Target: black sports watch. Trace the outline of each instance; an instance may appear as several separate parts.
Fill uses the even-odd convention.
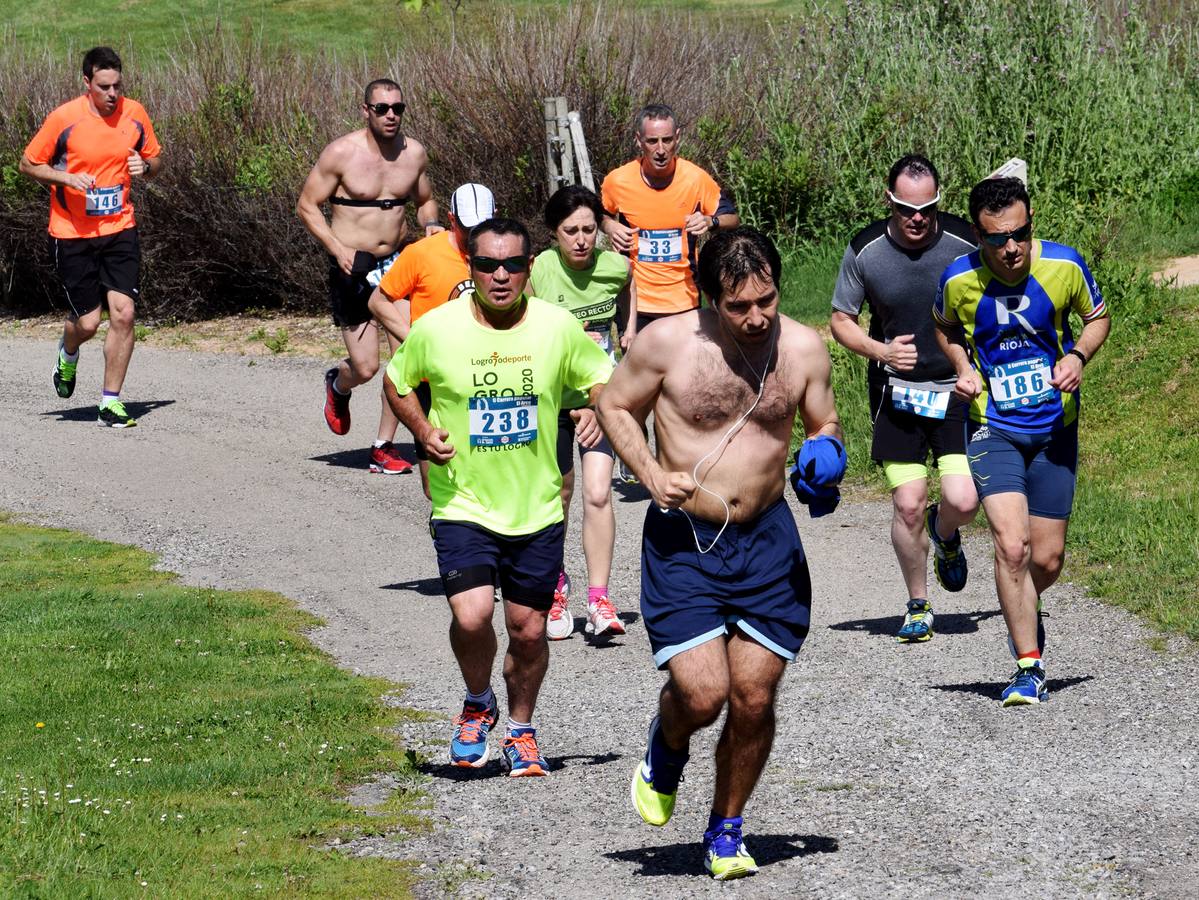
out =
[[[716,231],[720,229],[719,215],[714,215],[710,217],[710,221],[712,230]]]

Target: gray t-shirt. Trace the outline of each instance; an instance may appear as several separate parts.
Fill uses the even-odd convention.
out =
[[[885,218],[861,230],[850,242],[843,257],[832,300],[833,309],[855,316],[860,315],[864,303],[869,305],[870,316],[869,337],[888,343],[898,335],[913,334],[918,357],[915,369],[900,376],[905,382],[917,383],[954,381],[953,366],[937,345],[931,311],[941,274],[954,259],[975,249],[973,232],[966,221],[949,213],[937,212],[938,234],[931,244],[917,250],[904,249],[889,236]],[[869,382],[882,386],[894,372],[873,361],[869,365]]]

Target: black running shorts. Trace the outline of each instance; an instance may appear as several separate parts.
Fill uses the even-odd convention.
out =
[[[936,419],[897,409],[892,405],[890,388],[871,385],[869,391],[870,410],[873,421],[872,459],[880,464],[887,462],[925,464],[930,450],[936,459],[953,454],[966,454],[966,419],[969,403],[954,394],[950,399],[945,419]]]
[[[64,286],[73,319],[77,319],[99,308],[106,301],[108,290],[126,295],[135,301],[139,298],[140,246],[136,228],[129,228],[115,234],[90,238],[49,238],[49,250],[56,271]]]

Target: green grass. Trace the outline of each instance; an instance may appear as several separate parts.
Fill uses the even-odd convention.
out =
[[[331,0],[248,0],[239,4],[216,0],[178,0],[170,4],[141,0],[98,0],[86,5],[63,4],[57,0],[32,0],[26,3],[0,1],[0,19],[24,44],[57,52],[80,52],[95,44],[109,44],[135,61],[139,54],[158,57],[169,47],[184,46],[187,38],[219,27],[264,45],[287,47],[304,53],[333,52],[348,58],[383,58],[403,43],[404,33],[423,17],[444,15],[437,2],[427,2],[428,13],[410,13],[399,0],[357,0],[353,3]],[[811,7],[811,0],[628,0],[627,5],[651,9],[756,14],[766,12],[789,13]],[[566,0],[507,0],[503,4],[513,8],[566,6]],[[472,10],[500,4],[500,0],[465,0],[458,14],[460,23],[469,20]]]
[[[332,839],[418,826],[415,791],[402,791],[380,811],[360,812],[335,798],[376,772],[408,773],[415,786],[414,758],[399,751],[387,730],[405,713],[385,708],[379,698],[395,686],[342,672],[300,634],[318,622],[268,592],[235,593],[179,586],[172,575],[154,570],[149,554],[67,533],[0,522],[0,754],[0,895],[35,897],[195,896],[406,896],[411,882],[409,865],[397,861],[351,858],[324,848]]]
[[[1199,289],[1174,290],[1153,287],[1142,272],[1138,277],[1124,272],[1124,296],[1112,304],[1113,330],[1110,339],[1086,372],[1082,418],[1079,481],[1070,533],[1067,576],[1085,583],[1090,591],[1145,617],[1153,626],[1199,640],[1199,608],[1194,601],[1199,578],[1199,489],[1194,476],[1199,445]]]

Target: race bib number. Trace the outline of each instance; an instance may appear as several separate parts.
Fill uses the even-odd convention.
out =
[[[482,447],[514,446],[529,443],[536,439],[538,426],[537,411],[537,398],[532,396],[513,397],[469,397],[470,431],[470,445]]]
[[[1057,392],[1050,382],[1052,374],[1047,358],[1038,357],[992,367],[989,376],[990,389],[994,406],[1001,411],[1036,406],[1051,400]]]
[[[682,229],[660,229],[658,230],[640,230],[638,237],[638,261],[643,262],[659,263],[668,262],[676,262],[682,260],[683,234]]]
[[[89,189],[85,192],[86,204],[86,215],[97,217],[119,215],[123,210],[123,186],[117,186],[102,188],[94,187]]]
[[[378,287],[387,271],[398,257],[399,253],[395,252],[389,256],[379,261],[376,266],[367,273],[366,278],[367,283],[373,287]]]
[[[914,388],[896,385],[892,387],[892,403],[895,409],[934,419],[944,419],[947,412],[951,392],[945,391],[941,392]]]

